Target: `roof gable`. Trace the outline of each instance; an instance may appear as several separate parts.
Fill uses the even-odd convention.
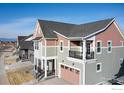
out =
[[[105,28],[108,24],[114,20],[112,17],[111,19],[107,19],[93,22],[83,24],[77,25],[78,24],[73,24],[58,22],[43,20],[38,20],[38,22],[42,30],[43,34],[45,38],[57,38],[56,34],[53,32],[55,31],[65,36],[70,38],[71,37],[84,37],[96,32]]]

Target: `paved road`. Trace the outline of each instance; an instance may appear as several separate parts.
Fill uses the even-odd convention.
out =
[[[5,72],[4,60],[4,56],[0,51],[0,85],[8,85],[9,83],[7,78]]]

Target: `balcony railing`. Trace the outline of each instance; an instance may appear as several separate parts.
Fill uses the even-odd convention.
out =
[[[83,59],[83,52],[75,51],[70,50],[69,53],[69,57],[80,59]],[[93,51],[89,53],[86,53],[86,59],[94,59],[94,52]]]

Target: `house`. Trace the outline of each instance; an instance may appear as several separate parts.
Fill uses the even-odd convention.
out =
[[[18,36],[17,41],[17,49],[19,53],[19,56],[20,60],[25,61],[25,60],[29,60],[29,61],[33,62],[34,58],[33,60],[34,56],[33,58],[34,53],[33,48],[33,42],[31,41],[26,41],[27,37],[28,38],[33,36],[31,35],[27,36]]]
[[[111,19],[107,19],[83,24],[72,24],[59,22],[43,20],[38,20],[37,22],[35,31],[33,35],[34,49],[34,69],[35,73],[39,75],[39,77],[43,74],[42,78],[47,78],[53,76],[57,76],[65,80],[71,84],[91,85],[96,84],[101,84],[115,77],[115,74],[118,73],[120,67],[121,61],[124,57],[124,37],[119,27],[114,18],[109,18]]]

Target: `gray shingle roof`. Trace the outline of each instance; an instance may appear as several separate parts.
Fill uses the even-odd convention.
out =
[[[99,30],[103,29],[104,28],[112,21],[113,21],[114,18],[109,18],[111,19],[108,19],[97,21],[84,24],[76,25],[78,24],[73,24],[58,22],[52,21],[42,20],[38,20],[39,23],[43,32],[45,38],[55,38],[57,37],[55,33],[52,31],[55,31],[67,37],[84,37],[98,31]]]
[[[18,36],[18,41],[20,49],[28,49],[33,50],[33,42],[31,41],[25,41],[26,38],[31,36],[33,35],[28,35],[30,36]]]

